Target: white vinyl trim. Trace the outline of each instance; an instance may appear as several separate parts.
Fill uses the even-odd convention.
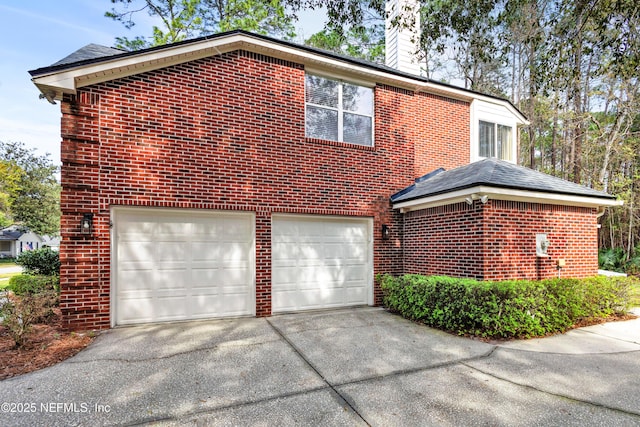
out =
[[[622,205],[622,201],[603,198],[580,196],[576,196],[561,194],[500,188],[487,186],[476,186],[471,188],[396,203],[392,204],[394,209],[399,209],[404,213],[417,210],[463,202],[469,197],[473,200],[478,200],[485,196],[489,199],[516,201],[534,203],[590,207],[617,206]]]
[[[167,47],[122,58],[106,59],[94,64],[85,65],[59,71],[54,71],[34,77],[32,80],[45,96],[51,99],[61,99],[63,93],[74,94],[78,88],[116,79],[220,54],[240,49],[302,64],[309,71],[356,82],[365,86],[377,83],[385,84],[417,92],[421,91],[440,95],[468,102],[475,100],[502,106],[511,112],[520,124],[528,124],[527,120],[507,101],[449,86],[388,72],[328,56],[301,48],[276,42],[245,34],[230,34],[230,35]]]

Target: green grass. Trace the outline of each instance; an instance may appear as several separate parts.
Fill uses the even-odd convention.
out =
[[[8,286],[9,285],[9,281],[10,277],[14,274],[3,274],[1,275],[0,276],[0,290],[2,290]]]
[[[17,272],[19,273],[1,273],[0,276],[0,290],[2,290],[8,286],[10,278],[21,273]]]

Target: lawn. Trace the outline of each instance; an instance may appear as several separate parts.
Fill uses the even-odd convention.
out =
[[[21,273],[8,273],[6,274],[0,274],[0,290],[1,290],[8,286],[10,277]]]
[[[21,273],[0,273],[0,290],[4,289],[9,284],[9,280],[11,277]],[[14,259],[6,258],[4,259],[0,259],[0,270],[3,268],[13,267],[17,266]]]

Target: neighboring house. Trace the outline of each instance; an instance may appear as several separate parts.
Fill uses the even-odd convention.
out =
[[[49,101],[62,101],[62,182],[61,305],[67,324],[74,328],[104,328],[115,325],[230,316],[268,316],[275,313],[381,303],[382,295],[374,274],[411,272],[491,279],[556,277],[559,260],[564,276],[584,277],[597,274],[597,219],[604,207],[618,204],[612,196],[516,166],[518,127],[528,122],[509,101],[428,80],[410,73],[255,34],[235,31],[130,53],[91,44],[52,66],[31,71],[34,83]]]
[[[54,251],[59,251],[60,245],[60,237],[58,236],[52,236],[42,235],[42,247],[48,247],[52,249]]]
[[[43,238],[35,233],[15,225],[13,225],[0,230],[0,257],[5,258],[9,257],[14,258],[26,251],[38,249],[43,246]]]

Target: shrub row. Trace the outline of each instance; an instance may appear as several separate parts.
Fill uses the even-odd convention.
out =
[[[42,248],[32,251],[25,252],[16,259],[16,263],[22,266],[25,273],[11,277],[8,288],[9,293],[3,293],[0,297],[0,319],[3,325],[7,328],[17,347],[24,346],[33,324],[47,322],[54,314],[54,308],[59,304],[59,276],[60,262],[58,253],[48,248]]]
[[[422,322],[427,325],[463,335],[470,335],[488,338],[527,338],[565,331],[582,320],[607,317],[616,314],[625,313],[629,307],[629,292],[633,279],[622,277],[596,277],[584,279],[552,279],[540,281],[528,281],[524,280],[493,282],[437,276],[405,275],[398,277],[383,275],[378,277],[384,294],[384,305],[390,309],[409,319]]]
[[[24,274],[21,274],[10,277],[8,289],[17,295],[31,295],[51,290],[59,292],[59,276],[54,275],[48,276]]]
[[[60,267],[59,253],[48,247],[44,247],[42,248],[30,251],[25,251],[16,258],[16,263],[23,267],[25,273],[37,275],[59,275]]]

